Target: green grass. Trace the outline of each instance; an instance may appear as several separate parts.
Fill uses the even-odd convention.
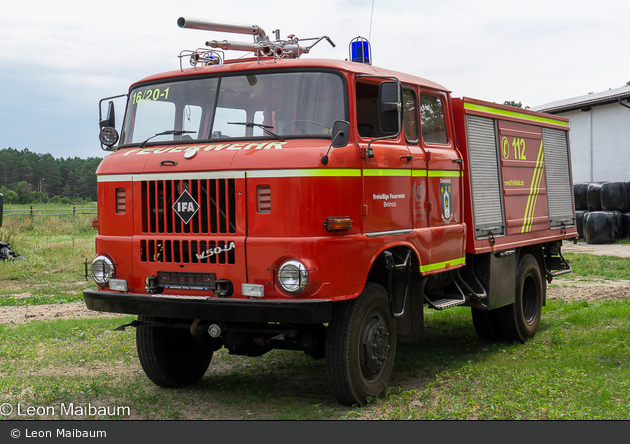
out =
[[[610,279],[630,279],[630,258],[625,258],[613,256],[604,256],[583,254],[567,253],[563,255],[569,262],[573,270],[573,274],[565,275],[570,279],[587,278]]]
[[[399,342],[394,373],[388,395],[361,409],[344,407],[336,403],[328,387],[323,360],[315,360],[299,352],[274,351],[257,358],[231,356],[224,350],[215,353],[210,370],[199,384],[183,389],[162,389],[151,383],[143,374],[137,359],[134,329],[112,333],[113,328],[130,321],[132,317],[64,320],[0,326],[0,390],[4,402],[28,406],[59,406],[63,403],[129,407],[131,416],[109,416],[104,419],[396,419],[495,419],[524,420],[591,419],[630,420],[630,356],[627,346],[630,336],[630,301],[605,300],[595,303],[550,301],[544,311],[540,330],[534,339],[525,344],[490,343],[478,339],[471,324],[469,310],[463,308],[427,313],[426,338],[422,343]]]
[[[11,249],[25,260],[6,261],[0,262],[0,306],[45,304],[50,303],[62,303],[82,300],[81,292],[84,288],[94,285],[84,279],[84,260],[92,261],[94,253],[94,241],[96,233],[91,226],[91,222],[95,215],[81,214],[76,216],[42,217],[19,216],[5,217],[0,232],[0,240],[9,242]]]
[[[368,419],[495,419],[524,420],[591,419],[630,420],[630,299],[601,299],[594,302],[548,300],[537,335],[525,344],[481,341],[473,329],[469,308],[456,308],[440,312],[425,310],[425,339],[421,342],[398,342],[396,361],[388,395],[360,409],[339,405],[329,389],[324,360],[315,360],[300,352],[276,350],[255,358],[228,355],[225,349],[216,352],[207,374],[199,384],[181,389],[161,389],[145,377],[137,357],[134,328],[115,333],[113,329],[135,318],[128,316],[29,322],[25,324],[0,324],[0,404],[53,407],[56,413],[22,417],[7,414],[0,419],[71,419],[60,413],[60,405],[128,406],[130,415],[77,415],[75,419],[269,419],[273,420]],[[28,260],[0,263],[0,311],[3,306],[81,301],[81,290],[94,285],[83,278],[83,261],[93,255],[95,234],[90,225],[90,219],[36,218],[32,219],[7,218],[0,232],[0,239],[8,233],[12,248]],[[630,259],[567,254],[575,273],[557,280],[627,279]]]
[[[589,419],[630,420],[630,355],[626,345],[630,339],[630,301],[617,301],[607,300],[596,304],[550,301],[544,311],[540,329],[535,338],[525,344],[487,343],[474,338],[474,332],[467,327],[469,314],[462,310],[447,322],[441,319],[446,313],[433,313],[428,317],[447,324],[454,330],[446,337],[437,330],[430,330],[426,341],[420,345],[404,345],[405,349],[397,355],[399,370],[417,368],[429,374],[422,389],[406,390],[402,384],[391,389],[388,402],[381,402],[358,416],[391,419],[497,419],[528,420]]]

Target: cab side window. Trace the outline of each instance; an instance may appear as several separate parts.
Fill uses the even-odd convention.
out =
[[[417,108],[417,104],[415,92],[411,89],[405,88],[403,91],[403,123],[406,139],[408,143],[418,143],[418,127]]]
[[[357,82],[356,87],[357,129],[360,136],[366,139],[384,136],[380,129],[378,119],[378,84],[363,82]]]
[[[441,97],[425,94],[420,94],[420,115],[422,138],[425,143],[442,144],[448,144],[447,130],[445,116],[445,110],[443,101]]]

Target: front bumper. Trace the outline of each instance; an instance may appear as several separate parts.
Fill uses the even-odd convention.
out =
[[[316,324],[330,322],[333,301],[329,299],[307,300],[271,300],[191,297],[187,298],[179,296],[105,292],[87,289],[82,292],[87,308],[96,311],[182,319],[199,319],[220,322],[273,322],[297,324]]]

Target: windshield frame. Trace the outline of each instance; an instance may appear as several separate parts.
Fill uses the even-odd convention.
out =
[[[233,77],[242,77],[254,75],[260,76],[278,74],[322,73],[335,75],[340,79],[343,95],[343,117],[336,118],[349,121],[349,95],[348,80],[343,71],[330,68],[306,67],[298,68],[267,69],[234,71],[224,71],[216,73],[198,74],[168,77],[160,78],[162,79],[135,83],[130,87],[120,137],[121,142],[125,140],[128,127],[134,92],[143,88],[172,83],[218,78],[217,86],[219,91],[223,79]],[[279,138],[262,130],[263,135],[249,136],[241,136],[225,138],[210,137],[206,138],[178,140],[162,140],[145,142],[141,140],[121,144],[116,148],[136,147],[140,145],[147,146],[191,144],[224,142],[222,143],[236,142],[278,140]],[[284,140],[303,139],[316,139],[331,140],[332,136],[330,132],[327,134],[298,134],[294,135],[282,134],[281,136]],[[216,94],[214,100],[212,112],[213,127],[215,123],[217,104],[220,94]],[[174,128],[164,128],[165,132]]]

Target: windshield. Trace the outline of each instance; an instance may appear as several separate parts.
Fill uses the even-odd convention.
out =
[[[335,120],[347,120],[343,81],[339,75],[325,72],[297,72],[293,73],[260,73],[245,75],[182,80],[173,82],[141,86],[131,91],[120,144],[132,144],[145,142],[149,138],[153,141],[181,141],[236,138],[329,137]]]

